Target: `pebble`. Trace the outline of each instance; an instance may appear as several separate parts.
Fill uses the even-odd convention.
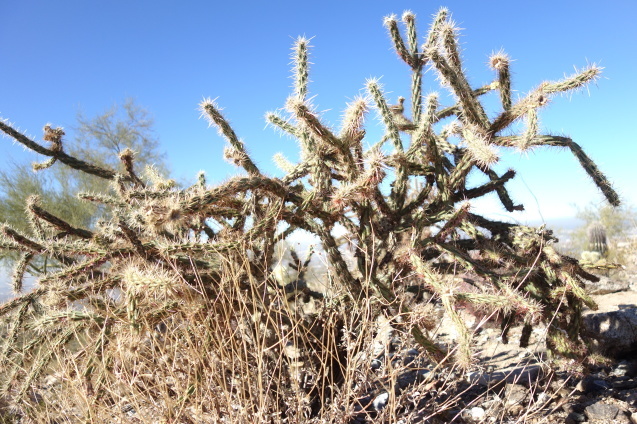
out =
[[[506,406],[510,406],[520,404],[527,398],[528,393],[528,389],[522,385],[516,384],[507,384],[505,391],[505,395],[504,397]]]
[[[634,365],[630,362],[626,360],[622,361],[611,371],[610,375],[616,377],[623,377],[627,375],[633,366]]]
[[[372,403],[373,407],[376,411],[379,411],[383,409],[387,404],[389,397],[389,393],[385,392],[376,397],[373,401]]]
[[[586,416],[583,414],[575,412],[570,412],[566,419],[576,423],[580,423],[586,421]]]
[[[553,397],[545,392],[541,392],[537,395],[536,402],[536,403],[541,404],[543,404],[549,402],[551,399]]]
[[[586,407],[585,410],[586,416],[590,419],[595,420],[593,419],[604,420],[602,419],[611,420],[615,418],[619,412],[619,408],[614,405],[610,405],[599,401]]]
[[[486,414],[485,410],[482,408],[478,407],[474,407],[470,409],[469,415],[473,420],[478,421],[482,420],[485,418]]]
[[[604,391],[610,388],[611,384],[602,379],[596,378],[592,376],[588,376],[584,378],[577,384],[576,389],[582,393],[589,394]]]

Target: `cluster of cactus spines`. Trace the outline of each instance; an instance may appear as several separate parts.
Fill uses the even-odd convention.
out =
[[[277,179],[263,175],[214,101],[206,100],[200,105],[202,113],[228,142],[225,156],[248,174],[209,188],[202,173],[191,187],[180,188],[150,167],[141,177],[136,171],[133,151],[121,152],[121,170],[103,168],[64,153],[61,129],[44,128],[48,149],[0,121],[0,129],[28,148],[57,162],[113,182],[110,193],[80,193],[81,200],[102,204],[110,213],[91,230],[73,227],[62,218],[48,213],[35,197],[26,206],[33,231],[25,235],[5,225],[0,228],[0,247],[20,253],[13,279],[14,292],[21,293],[26,268],[36,260],[47,262],[35,288],[0,306],[0,315],[14,314],[14,325],[1,350],[5,389],[17,383],[12,376],[27,374],[21,381],[33,382],[52,358],[52,350],[35,349],[33,341],[18,341],[17,332],[29,322],[29,328],[50,335],[53,349],[66,344],[74,332],[85,331],[101,343],[109,343],[102,335],[128,326],[135,331],[163,320],[185,294],[203,294],[202,301],[215,298],[222,289],[222,269],[233,263],[248,263],[248,281],[265,281],[272,291],[279,286],[271,277],[275,245],[299,229],[318,236],[330,267],[330,278],[347,296],[338,299],[355,305],[364,296],[380,297],[379,308],[407,316],[412,312],[402,296],[404,284],[419,285],[440,301],[461,334],[454,358],[465,367],[471,363],[471,334],[456,309],[466,303],[502,317],[504,340],[510,325],[517,321],[525,322],[524,345],[534,324],[540,321],[549,326],[549,347],[559,354],[576,357],[586,351],[579,332],[582,305],[595,306],[582,288],[582,279],[596,280],[574,260],[555,252],[551,232],[487,219],[475,213],[465,201],[495,193],[508,211],[523,209],[511,200],[504,184],[516,175],[512,169],[500,176],[490,167],[498,161],[498,148],[569,147],[612,205],[618,204],[618,197],[597,167],[570,138],[538,134],[537,112],[554,94],[579,88],[599,77],[600,68],[592,66],[562,81],[544,83],[515,103],[512,98],[508,55],[501,52],[491,56],[491,67],[497,72],[493,83],[472,89],[463,69],[455,26],[443,8],[436,16],[424,43],[419,48],[415,15],[408,11],[401,17],[407,31],[405,43],[395,15],[384,20],[399,57],[411,68],[410,115],[402,97],[393,107],[376,79],[366,82],[367,98],[356,98],[347,107],[338,132],[325,125],[308,100],[309,40],[300,37],[293,48],[294,89],[285,106],[289,116],[267,113],[267,121],[300,142],[301,160],[294,165],[278,154],[277,162],[287,175]],[[431,65],[442,84],[457,99],[454,105],[441,106],[438,93],[422,96],[423,71]],[[413,326],[411,334],[436,362],[451,356],[426,330]],[[371,106],[377,110],[386,132],[380,140],[368,140],[363,124]],[[492,90],[499,91],[503,111],[490,120],[479,97]],[[334,232],[337,227],[345,228],[347,241],[354,247],[354,263],[349,263]],[[490,180],[476,187],[467,187],[467,175],[475,169]],[[517,119],[526,119],[527,127],[521,135],[502,135]],[[269,328],[275,320],[266,318],[273,311],[264,311],[262,325]],[[124,295],[118,300],[108,295],[110,289],[120,289]],[[79,300],[87,307],[85,314],[72,309]],[[450,120],[439,132],[436,123]],[[463,274],[465,283],[458,284],[457,276]]]

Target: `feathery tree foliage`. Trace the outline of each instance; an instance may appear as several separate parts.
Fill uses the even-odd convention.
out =
[[[109,181],[91,174],[79,172],[68,166],[52,166],[55,161],[54,157],[47,162],[30,164],[15,163],[0,171],[0,219],[18,231],[32,234],[33,225],[29,221],[25,206],[29,197],[36,196],[49,213],[62,217],[70,224],[77,227],[91,228],[106,210],[96,204],[81,201],[77,196],[78,192],[107,194],[112,191]],[[118,155],[127,148],[137,152],[137,166],[143,167],[150,164],[163,174],[167,169],[164,156],[159,150],[159,144],[153,133],[153,121],[148,112],[137,104],[133,99],[127,99],[123,104],[114,106],[100,115],[90,118],[79,112],[77,118],[77,128],[72,129],[76,139],[63,147],[74,157],[80,157],[100,166],[104,166],[123,171],[122,165],[118,163]],[[30,271],[35,274],[41,273],[41,268],[31,266]],[[5,259],[16,259],[11,255],[7,257],[3,255]],[[53,143],[51,150],[57,148]]]

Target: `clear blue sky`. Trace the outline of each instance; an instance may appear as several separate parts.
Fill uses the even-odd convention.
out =
[[[422,39],[433,16],[441,6],[448,7],[461,29],[464,64],[474,87],[490,82],[494,75],[485,64],[491,52],[503,49],[512,57],[513,87],[521,97],[543,80],[557,80],[592,62],[604,67],[603,79],[586,91],[555,99],[539,118],[544,131],[573,137],[606,173],[627,204],[637,205],[636,171],[637,143],[635,129],[637,89],[636,78],[637,1],[584,2],[580,1],[327,1],[305,2],[279,1],[226,2],[212,1],[30,1],[3,1],[0,29],[0,115],[39,140],[42,126],[47,122],[70,129],[74,126],[78,110],[91,117],[130,96],[154,115],[157,134],[176,178],[193,181],[198,170],[205,170],[212,184],[241,172],[221,159],[224,142],[199,116],[197,105],[205,97],[216,98],[256,161],[270,175],[280,175],[270,157],[279,150],[293,157],[297,144],[265,126],[264,113],[282,107],[290,91],[290,46],[298,35],[312,37],[311,95],[326,121],[336,126],[346,102],[361,92],[367,77],[380,77],[392,101],[409,94],[409,71],[394,53],[382,22],[385,15],[410,10],[416,13]],[[516,168],[519,176],[508,186],[515,200],[524,203],[528,212],[514,215],[521,220],[573,216],[573,204],[584,205],[602,198],[569,151],[537,150],[528,155],[504,154],[499,169]],[[11,160],[32,161],[37,159],[6,138],[0,139],[0,168]],[[431,73],[425,78],[425,93],[439,89]],[[504,209],[484,203],[477,206],[496,213]],[[371,113],[368,125],[379,128]]]

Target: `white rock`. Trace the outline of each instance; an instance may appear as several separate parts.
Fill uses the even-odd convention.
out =
[[[375,410],[379,411],[383,409],[387,404],[389,397],[389,393],[385,392],[376,397],[373,401],[372,404]]]
[[[472,407],[470,411],[470,418],[476,421],[480,421],[484,419],[486,415],[486,413],[484,409],[479,407]]]

